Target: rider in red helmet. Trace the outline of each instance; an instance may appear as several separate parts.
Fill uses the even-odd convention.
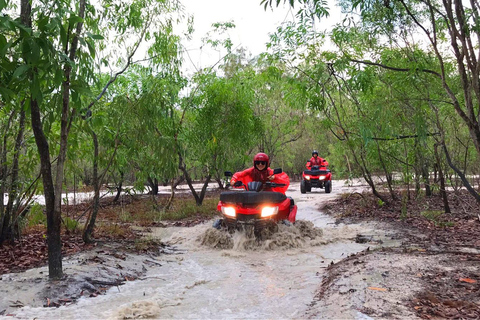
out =
[[[268,155],[264,153],[257,153],[253,159],[254,166],[239,172],[236,172],[232,177],[230,183],[233,186],[236,181],[242,181],[242,183],[246,185],[252,181],[259,181],[263,183],[269,181],[277,183],[286,184],[286,187],[279,188],[282,189],[277,191],[284,193],[288,187],[289,183],[289,177],[283,172],[279,174],[273,175],[273,169],[269,168],[270,161]]]
[[[306,166],[309,170],[314,166],[320,166],[318,167],[324,166],[328,166],[328,162],[324,159],[318,156],[318,152],[317,150],[313,150],[312,153],[312,158],[307,162]]]

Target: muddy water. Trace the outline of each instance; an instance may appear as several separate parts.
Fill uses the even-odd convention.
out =
[[[154,318],[302,318],[312,300],[329,264],[370,247],[396,245],[389,238],[390,230],[382,230],[378,225],[351,225],[335,224],[334,220],[318,211],[322,203],[337,196],[339,192],[353,191],[334,181],[332,194],[325,194],[322,188],[307,194],[300,194],[298,183],[292,184],[287,194],[293,197],[298,205],[297,224],[293,226],[280,226],[279,233],[264,241],[257,241],[241,233],[230,235],[211,228],[211,222],[191,228],[161,228],[153,230],[149,236],[159,238],[177,249],[174,254],[164,255],[157,258],[158,265],[149,269],[145,277],[140,280],[128,282],[119,288],[112,288],[104,295],[93,298],[80,299],[76,304],[55,308],[22,308],[15,313],[17,318],[56,319],[119,319]],[[361,244],[354,241],[357,234],[368,235],[371,242]]]

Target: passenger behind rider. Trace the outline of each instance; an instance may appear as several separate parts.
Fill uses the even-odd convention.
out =
[[[269,168],[270,163],[268,155],[264,153],[257,153],[253,159],[254,166],[239,172],[236,172],[232,177],[230,181],[231,186],[235,186],[234,185],[236,181],[241,181],[244,185],[248,185],[248,182],[256,181],[260,181],[264,184],[269,181],[274,183],[285,184],[287,186],[272,188],[271,191],[273,191],[285,193],[288,187],[289,183],[289,176],[285,173],[273,174],[273,169]]]
[[[318,152],[317,150],[313,150],[311,159],[307,162],[306,166],[308,170],[312,170],[310,169],[314,166],[320,166],[318,167],[326,166],[324,167],[328,166],[328,162],[324,159],[318,156]]]

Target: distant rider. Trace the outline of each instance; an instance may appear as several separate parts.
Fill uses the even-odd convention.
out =
[[[273,191],[285,193],[288,187],[289,183],[289,176],[285,173],[273,174],[273,169],[269,168],[269,164],[270,164],[268,155],[264,153],[258,153],[254,156],[253,160],[254,166],[236,173],[232,176],[230,183],[233,187],[236,181],[241,181],[245,186],[250,182],[255,181],[259,181],[264,184],[269,181],[281,184],[287,185],[283,187],[277,187],[270,189]]]
[[[318,152],[317,150],[313,150],[311,159],[307,162],[306,166],[308,170],[312,170],[310,169],[314,166],[320,166],[318,167],[326,166],[324,167],[328,166],[328,162],[324,159],[318,156]]]

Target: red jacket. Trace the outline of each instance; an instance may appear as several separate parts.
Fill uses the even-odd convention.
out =
[[[328,162],[324,161],[326,160],[318,156],[316,158],[312,156],[312,158],[307,162],[306,166],[309,170],[312,166],[327,166],[328,164]]]
[[[231,181],[232,186],[236,181],[242,181],[242,183],[246,185],[252,181],[260,181],[263,183],[267,182],[270,175],[273,175],[273,170],[270,168],[265,169],[267,170],[260,171],[252,167],[249,168],[244,170],[236,173],[232,176]],[[289,184],[289,178],[286,173],[282,172],[282,173],[274,175],[274,179],[271,182],[282,184],[287,184],[283,187],[276,187],[271,189],[271,191],[285,193],[288,188]]]

